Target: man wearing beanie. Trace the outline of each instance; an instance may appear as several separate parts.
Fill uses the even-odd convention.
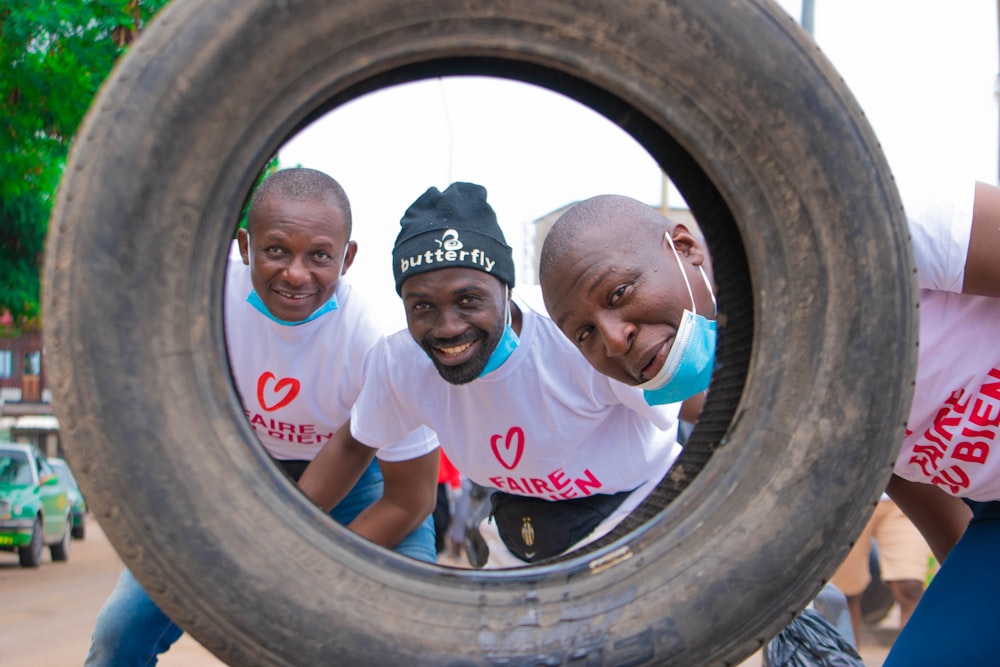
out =
[[[481,185],[458,182],[441,192],[432,186],[405,211],[392,256],[396,288],[403,301],[408,327],[375,343],[364,359],[364,383],[348,424],[330,439],[300,480],[300,486],[321,508],[335,504],[350,487],[345,471],[352,462],[367,460],[375,448],[381,461],[417,461],[428,449],[397,444],[413,430],[425,425],[435,431],[450,460],[474,483],[493,489],[493,514],[481,527],[490,550],[487,567],[512,567],[553,557],[605,535],[648,495],[667,471],[680,450],[676,437],[679,404],[649,406],[641,390],[607,378],[593,369],[548,317],[537,286],[521,287],[515,297],[513,256]],[[408,475],[402,465],[385,478],[384,498],[392,502],[398,515],[368,532],[388,547],[423,517],[438,480],[415,464]]]

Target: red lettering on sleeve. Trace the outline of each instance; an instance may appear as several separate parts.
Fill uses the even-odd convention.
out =
[[[925,477],[930,477],[934,468],[931,464],[931,462],[928,458],[919,456],[912,456],[908,462],[910,464],[916,464],[920,466]],[[929,471],[928,466],[932,466]]]
[[[993,383],[984,383],[981,388],[981,393],[997,401],[1000,401],[1000,382],[995,382]],[[994,368],[989,371],[988,375],[1000,381],[1000,370]]]
[[[950,416],[951,410],[944,406],[937,414],[934,420],[933,427],[931,427],[944,436],[945,440],[951,442],[953,435],[950,429],[957,427],[961,420],[960,416]]]
[[[967,397],[964,403],[960,401],[965,394],[964,389],[958,389],[951,394],[948,399],[946,399],[945,404],[952,406],[955,412],[961,415],[965,413],[969,403],[969,398]]]
[[[947,487],[953,495],[958,495],[964,489],[968,488],[969,483],[969,479],[966,473],[958,466],[952,466],[949,468],[941,471],[931,479],[931,482],[938,485]]]
[[[963,441],[957,445],[952,455],[956,459],[978,464],[983,464],[986,462],[990,449],[986,443],[982,442],[971,442]]]
[[[989,403],[977,397],[973,405],[973,409],[968,422],[980,427],[993,427],[1000,426],[1000,410],[997,403]]]
[[[925,455],[928,464],[935,470],[939,468],[940,464],[940,460],[943,456],[944,452],[932,446],[916,444],[913,449],[915,455]]]

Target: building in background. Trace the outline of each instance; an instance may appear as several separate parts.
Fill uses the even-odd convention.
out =
[[[13,335],[0,336],[0,440],[5,440],[35,444],[48,456],[62,456],[59,438],[59,426],[51,406],[51,394],[47,387],[42,346],[42,334],[40,330],[25,330]],[[0,316],[0,331],[11,331],[13,327],[9,314],[3,312]]]

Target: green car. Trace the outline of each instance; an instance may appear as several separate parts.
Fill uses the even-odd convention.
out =
[[[70,504],[65,487],[36,446],[23,444],[0,443],[0,551],[17,551],[22,567],[37,567],[41,564],[43,546],[49,546],[52,561],[67,561],[71,540],[72,521]]]
[[[71,535],[75,539],[81,540],[85,538],[86,530],[86,516],[88,511],[85,499],[68,464],[64,459],[56,457],[48,457],[48,462],[67,489],[67,496],[71,507],[72,525]]]

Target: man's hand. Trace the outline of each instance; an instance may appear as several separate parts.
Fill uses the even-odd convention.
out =
[[[437,485],[440,450],[436,450],[414,459],[395,462],[379,461],[384,481],[383,497],[362,511],[348,527],[361,536],[386,548],[393,548],[421,524],[434,509],[437,497]]]
[[[340,502],[351,491],[374,458],[375,450],[354,439],[350,431],[349,420],[328,440],[320,452],[303,473],[298,483],[299,488],[320,508],[328,512]]]

